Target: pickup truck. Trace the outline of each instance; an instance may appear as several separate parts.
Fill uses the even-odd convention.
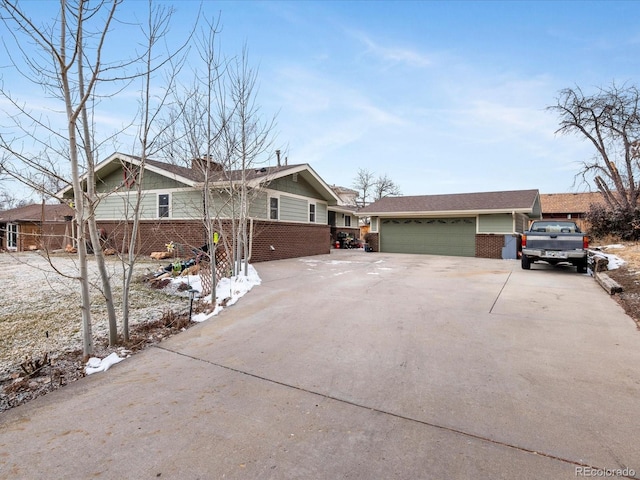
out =
[[[574,222],[546,220],[542,221],[534,221],[522,236],[521,267],[529,271],[532,263],[539,261],[544,261],[553,265],[560,263],[570,263],[577,267],[578,274],[586,272],[587,266],[587,254],[589,239]]]

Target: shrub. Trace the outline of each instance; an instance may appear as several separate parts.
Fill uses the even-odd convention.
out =
[[[600,238],[608,236],[613,236],[625,241],[635,241],[640,239],[640,208],[630,209],[612,208],[592,203],[586,215],[586,219],[590,225],[589,232],[592,236]]]

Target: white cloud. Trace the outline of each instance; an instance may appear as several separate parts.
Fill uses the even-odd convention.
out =
[[[413,49],[405,47],[389,47],[380,45],[372,40],[369,36],[361,32],[353,32],[352,36],[359,40],[366,47],[367,53],[383,62],[397,64],[404,64],[411,67],[424,68],[432,65],[432,60],[425,55]]]

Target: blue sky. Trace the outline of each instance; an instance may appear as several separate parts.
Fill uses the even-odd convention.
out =
[[[259,102],[266,117],[277,115],[277,145],[286,153],[289,163],[309,163],[326,182],[350,187],[360,167],[393,178],[405,195],[469,192],[537,188],[543,193],[583,191],[588,187],[572,184],[580,163],[594,154],[590,146],[577,137],[557,136],[558,119],[544,108],[553,104],[560,89],[579,85],[587,94],[614,81],[636,83],[640,73],[640,2],[480,1],[310,2],[223,1],[202,3],[203,16],[221,15],[220,43],[226,55],[238,54],[246,43],[251,63],[259,69]],[[174,2],[177,11],[171,33],[178,43],[193,22],[200,2]],[[100,118],[116,119],[123,113],[116,100],[101,104]],[[128,15],[144,10],[145,3],[127,0],[123,6]],[[8,70],[1,69],[5,86],[13,80]]]

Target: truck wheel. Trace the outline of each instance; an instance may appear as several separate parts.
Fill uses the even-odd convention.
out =
[[[531,262],[529,258],[527,256],[523,255],[522,254],[521,261],[521,265],[522,269],[529,270],[531,266]]]
[[[586,273],[587,269],[587,265],[586,262],[581,262],[576,265],[577,269],[577,273]]]

